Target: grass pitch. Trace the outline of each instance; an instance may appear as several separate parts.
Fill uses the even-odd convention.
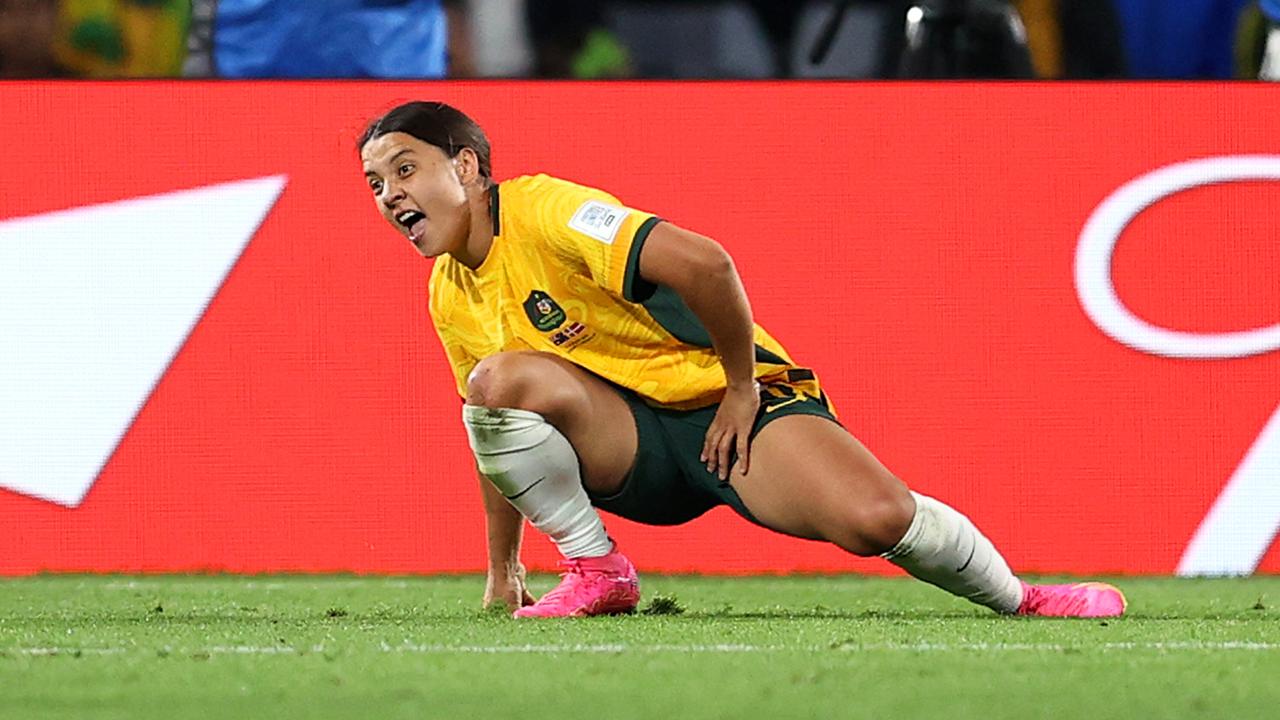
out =
[[[822,577],[724,579],[648,576],[641,580],[651,614],[566,621],[518,621],[476,609],[483,583],[476,577],[415,578],[170,576],[132,577],[51,576],[0,581],[0,718],[523,718],[972,718],[1280,718],[1280,577],[1219,580],[1122,579],[1132,615],[1108,621],[1005,619],[911,580]],[[555,578],[539,577],[532,584],[536,593],[550,588]]]

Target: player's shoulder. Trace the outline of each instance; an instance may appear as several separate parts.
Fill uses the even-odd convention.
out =
[[[522,208],[544,207],[549,204],[584,202],[592,199],[616,202],[612,195],[603,190],[546,174],[537,174],[516,177],[503,181],[500,185],[501,203],[510,208]]]

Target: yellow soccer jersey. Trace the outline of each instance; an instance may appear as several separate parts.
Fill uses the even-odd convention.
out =
[[[458,392],[465,396],[467,377],[479,360],[504,350],[527,349],[554,353],[618,385],[629,388],[654,405],[688,410],[720,401],[727,381],[705,328],[673,290],[644,281],[638,274],[638,259],[643,243],[660,218],[625,206],[605,192],[544,175],[508,179],[493,189],[492,216],[496,234],[485,261],[474,271],[445,254],[436,259],[429,283],[430,314],[456,378]],[[757,324],[755,328],[757,379],[764,383],[786,382],[799,392],[817,397],[821,392],[812,371],[795,366],[781,345]]]

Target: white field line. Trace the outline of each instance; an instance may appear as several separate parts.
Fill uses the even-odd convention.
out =
[[[410,581],[374,578],[328,579],[322,581],[310,582],[304,578],[289,582],[248,580],[237,583],[238,587],[246,589],[276,590],[289,589],[324,590],[339,588],[391,588],[402,589],[411,587]],[[207,589],[209,585],[199,578],[187,580],[175,580],[169,577],[160,577],[153,581],[149,579],[107,582],[101,584],[88,582],[79,584],[83,587],[95,589],[120,590],[149,589],[168,590],[177,587]]]
[[[1243,641],[1177,641],[1173,642],[1119,642],[1073,645],[1053,643],[875,643],[798,647],[778,645],[726,644],[655,644],[651,645],[601,644],[456,645],[403,643],[394,645],[381,643],[375,648],[377,652],[389,654],[620,654],[637,653],[712,654],[794,652],[863,652],[886,651],[917,652],[995,652],[1134,651],[1280,651],[1280,643]],[[331,648],[318,644],[306,647],[283,645],[258,646],[240,645],[181,648],[164,647],[152,649],[138,646],[122,647],[33,647],[0,649],[0,653],[12,653],[28,656],[56,656],[115,655],[127,653],[152,653],[181,656],[200,655],[299,655],[310,653],[360,651],[365,648],[354,646],[335,646]]]

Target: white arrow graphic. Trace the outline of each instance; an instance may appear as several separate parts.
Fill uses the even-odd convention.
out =
[[[0,487],[70,507],[78,506],[283,189],[287,178],[271,176],[9,220],[0,221]]]

